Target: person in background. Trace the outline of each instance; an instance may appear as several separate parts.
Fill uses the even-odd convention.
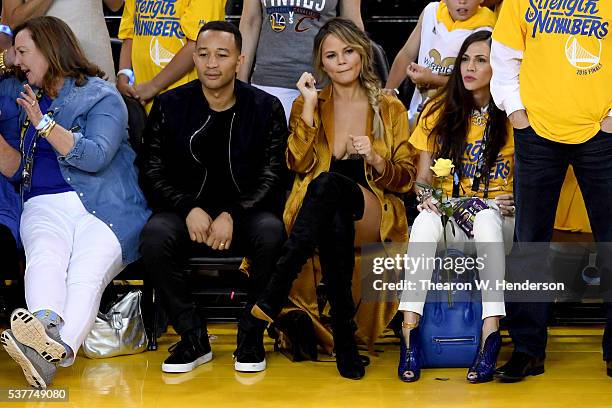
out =
[[[240,30],[243,36],[245,61],[238,74],[238,78],[245,82],[249,82],[267,92],[278,97],[281,101],[288,121],[292,103],[301,94],[295,85],[303,72],[312,72],[312,46],[314,38],[321,27],[333,17],[342,17],[352,20],[360,29],[364,29],[360,8],[360,0],[329,0],[321,2],[302,2],[302,4],[280,7],[272,0],[244,0],[240,23]]]
[[[603,341],[603,358],[607,363],[607,375],[612,376],[612,212],[612,94],[609,87],[612,82],[612,58],[610,26],[612,22],[612,2],[606,1],[577,3],[573,2],[535,2],[527,0],[505,0],[493,34],[491,61],[493,72],[491,92],[497,106],[506,113],[514,128],[515,154],[516,240],[526,248],[535,242],[549,242],[552,236],[556,210],[568,166],[572,166],[583,195],[597,249],[597,262],[601,275],[600,289],[607,315]],[[544,373],[547,326],[551,310],[550,302],[511,303],[508,308],[507,324],[514,343],[514,351],[509,361],[497,369],[496,377],[507,382],[519,381],[527,376]],[[538,23],[541,16],[559,14],[554,20],[556,28],[572,25],[571,31],[556,29],[552,32]],[[542,267],[528,268],[529,277],[537,279],[545,275],[547,260],[541,260]]]
[[[124,0],[2,0],[2,24],[13,28],[19,26],[29,19],[45,15],[57,17],[67,23],[79,41],[87,59],[99,66],[105,74],[108,81],[115,82],[115,71],[110,43],[110,38],[103,14],[103,3],[111,10],[118,11]]]
[[[24,204],[21,218],[20,233],[26,256],[25,289],[28,310],[18,308],[10,315],[11,328],[1,334],[0,339],[6,351],[21,367],[28,382],[35,388],[46,388],[55,376],[58,365],[65,367],[72,365],[79,349],[94,322],[105,287],[125,266],[138,258],[138,244],[140,232],[150,214],[138,184],[134,152],[128,144],[127,109],[115,87],[103,79],[101,69],[86,59],[74,34],[63,20],[47,16],[28,20],[15,30],[15,61],[5,61],[7,69],[15,65],[26,80],[25,85],[13,77],[4,77],[0,83],[0,96],[8,96],[16,100],[21,110],[18,123],[21,129],[20,135],[7,134],[0,138],[0,172],[13,182],[19,183]]]
[[[429,3],[420,15],[418,22],[402,49],[397,54],[392,65],[387,82],[385,86],[387,92],[394,95],[394,90],[398,88],[407,75],[416,86],[409,108],[410,123],[412,127],[429,96],[435,94],[437,89],[446,84],[455,64],[455,59],[463,41],[473,32],[481,30],[491,31],[495,23],[495,17],[492,11],[487,8],[481,6],[482,0],[448,0]]]
[[[197,76],[192,56],[195,49],[195,42],[199,28],[208,21],[223,20],[225,16],[225,0],[177,0],[172,2],[161,0],[144,1],[136,0],[126,0],[121,21],[118,37],[123,40],[120,56],[117,87],[123,95],[138,99],[149,111],[154,97],[163,92],[194,80]]]

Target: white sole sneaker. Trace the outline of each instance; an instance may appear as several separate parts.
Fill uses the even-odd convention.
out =
[[[180,364],[170,364],[162,363],[162,371],[168,373],[185,373],[193,370],[200,365],[210,362],[212,359],[213,355],[212,351],[200,357],[194,361],[190,363]]]
[[[255,363],[242,363],[238,361],[235,361],[234,366],[235,370],[239,372],[260,372],[265,370],[267,365],[265,358],[263,361]]]
[[[36,350],[44,359],[51,363],[58,363],[66,357],[66,348],[60,343],[48,336],[42,322],[26,309],[16,309],[11,315],[10,324],[15,339],[24,345]]]
[[[39,389],[43,389],[47,387],[46,383],[37,371],[34,366],[21,350],[15,342],[12,336],[5,331],[0,334],[0,341],[4,348],[13,360],[18,363],[22,369],[26,379],[31,386]]]

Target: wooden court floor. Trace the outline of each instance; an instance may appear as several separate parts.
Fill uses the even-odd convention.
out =
[[[420,382],[409,384],[400,382],[396,375],[398,352],[397,339],[383,339],[377,347],[378,355],[372,357],[364,379],[357,381],[343,379],[337,374],[334,362],[309,362],[293,363],[280,354],[272,352],[272,342],[266,341],[268,370],[254,374],[242,374],[234,371],[231,355],[235,346],[235,324],[211,324],[209,329],[214,356],[213,361],[187,374],[163,374],[159,368],[167,355],[167,348],[178,339],[175,334],[161,337],[158,351],[104,360],[90,360],[81,356],[71,368],[60,370],[52,387],[66,387],[69,392],[69,402],[33,403],[0,402],[0,407],[181,407],[406,407],[520,408],[525,407],[612,407],[612,378],[606,376],[601,354],[601,327],[585,327],[551,328],[545,374],[514,384],[491,383],[474,385],[465,382],[465,369],[424,369]],[[0,353],[0,388],[28,388],[20,370],[2,349]],[[512,350],[506,337],[499,362],[505,361]]]

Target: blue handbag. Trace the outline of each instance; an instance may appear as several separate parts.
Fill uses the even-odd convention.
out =
[[[482,304],[480,292],[474,282],[479,278],[476,269],[467,270],[461,274],[440,269],[434,269],[431,282],[443,283],[448,282],[455,284],[454,290],[429,290],[419,326],[423,367],[470,367],[477,352],[480,343],[482,324]],[[460,250],[448,249],[446,257],[466,257]],[[471,289],[465,284],[471,283]]]

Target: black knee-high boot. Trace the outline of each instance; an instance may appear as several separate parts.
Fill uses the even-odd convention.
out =
[[[276,317],[287,300],[293,282],[304,265],[324,237],[329,234],[333,220],[337,213],[344,214],[354,220],[362,218],[364,206],[363,195],[358,185],[351,180],[339,174],[333,173],[323,173],[310,183],[299,212],[287,241],[282,249],[280,257],[269,283],[257,302],[253,309],[253,314],[257,317],[270,321]],[[349,249],[354,250],[352,241]]]
[[[324,278],[326,283],[332,321],[332,330],[338,371],[344,377],[352,379],[361,379],[365,373],[364,365],[357,348],[354,335],[356,330],[356,326],[353,320],[355,309],[352,294],[352,278],[355,261],[353,244],[355,235],[353,218],[344,213],[339,212],[333,219],[329,233],[322,240],[319,246],[319,255]]]

